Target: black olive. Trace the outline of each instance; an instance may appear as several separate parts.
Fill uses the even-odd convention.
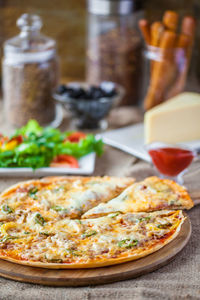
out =
[[[93,100],[97,100],[105,97],[110,98],[116,95],[117,93],[116,89],[114,85],[114,84],[108,82],[104,82],[97,86],[91,85],[90,87],[86,88],[82,88],[82,87],[78,85],[74,86],[70,85],[68,86],[64,85],[60,85],[57,89],[57,93],[62,94],[66,94],[69,98],[76,99]]]
[[[58,85],[57,92],[57,93],[62,95],[63,94],[67,92],[67,87],[64,85],[60,85],[59,87]]]

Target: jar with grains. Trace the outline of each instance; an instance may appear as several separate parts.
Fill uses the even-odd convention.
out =
[[[138,4],[138,0],[88,0],[88,9],[89,13],[88,24],[87,60],[86,69],[86,74],[87,82],[91,84],[98,84],[102,81],[110,81],[115,82],[123,86],[126,92],[124,99],[123,97],[122,105],[135,105],[139,104],[140,99],[142,71],[142,43],[138,28],[137,27],[138,19],[141,17],[142,11]]]
[[[52,90],[57,86],[59,74],[58,61],[56,50],[56,45],[55,41],[41,34],[40,31],[42,24],[40,17],[36,15],[23,14],[17,21],[17,24],[21,31],[19,35],[6,41],[4,45],[3,72],[3,92],[5,112],[6,121],[10,124],[18,127],[26,124],[29,119],[35,119],[42,125],[47,125],[54,121],[56,114],[56,107],[52,97]]]

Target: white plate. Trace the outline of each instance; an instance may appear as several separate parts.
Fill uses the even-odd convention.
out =
[[[149,162],[151,161],[149,156],[145,149],[144,144],[144,127],[143,123],[139,123],[139,124],[129,126],[114,130],[108,131],[102,134],[101,135],[102,140],[103,138],[104,143],[124,151],[137,157],[145,161]],[[180,144],[194,148],[196,148],[200,147],[200,140],[196,140],[198,141],[183,142],[185,143],[178,143]]]
[[[54,175],[64,175],[68,174],[73,175],[88,175],[93,173],[94,171],[96,154],[95,153],[91,153],[79,159],[79,168],[56,168],[48,167],[40,168],[34,171],[30,168],[0,168],[0,176],[13,177],[17,176],[26,177],[36,177]]]

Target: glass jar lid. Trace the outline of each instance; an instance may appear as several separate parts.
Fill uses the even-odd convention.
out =
[[[23,14],[17,21],[17,26],[21,29],[20,34],[8,40],[4,44],[4,57],[12,63],[14,60],[19,63],[20,62],[30,62],[46,60],[53,56],[55,53],[56,42],[52,39],[41,34],[40,30],[42,26],[42,22],[40,17],[36,15],[30,14]]]

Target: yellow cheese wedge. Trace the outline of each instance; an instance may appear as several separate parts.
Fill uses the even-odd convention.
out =
[[[200,94],[196,93],[189,92],[185,92],[151,109],[145,113],[144,121],[145,139],[145,143],[149,143],[157,141],[161,142],[170,143],[175,143],[196,140],[200,139]]]

